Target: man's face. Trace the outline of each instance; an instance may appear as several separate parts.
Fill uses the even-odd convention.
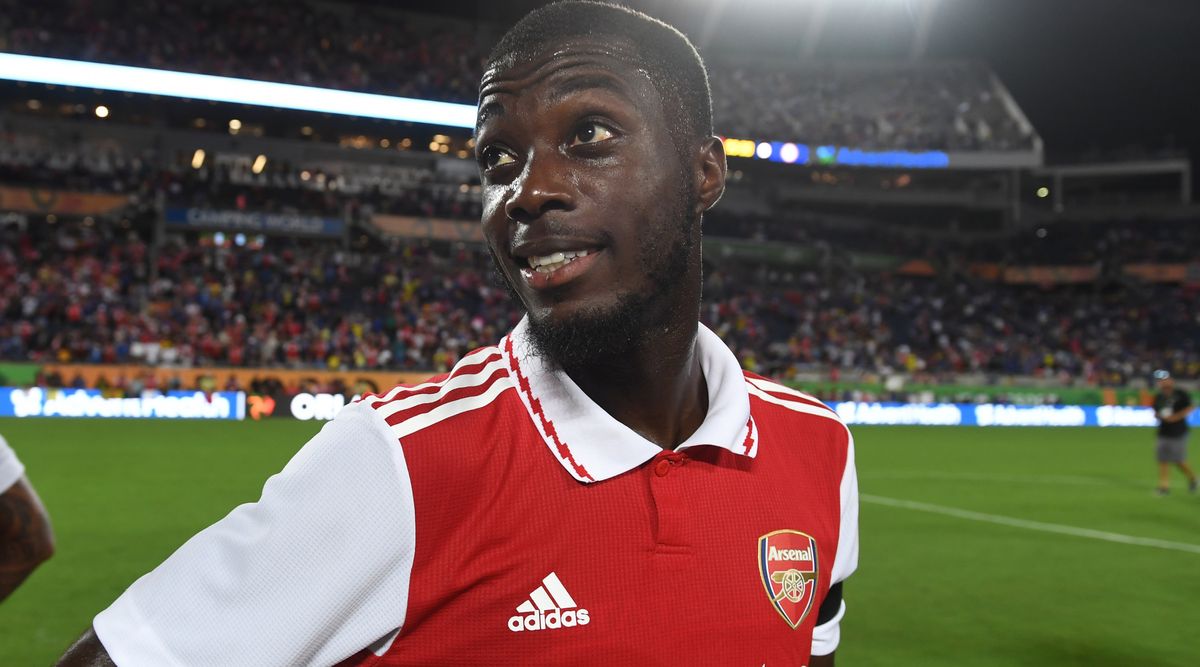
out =
[[[564,365],[588,346],[621,347],[673,308],[672,299],[688,280],[700,281],[694,190],[669,131],[661,97],[646,73],[629,63],[630,45],[579,38],[550,49],[528,63],[487,73],[482,87],[476,140],[483,192],[482,228],[501,275],[528,311],[535,339],[545,351]]]
[[[1160,393],[1168,394],[1174,391],[1174,383],[1173,378],[1168,377],[1163,379],[1158,380],[1158,388]]]

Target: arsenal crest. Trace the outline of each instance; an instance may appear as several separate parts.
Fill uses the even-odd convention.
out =
[[[760,536],[758,544],[758,558],[761,576],[769,598],[774,607],[793,629],[801,624],[812,608],[817,584],[818,570],[817,547],[815,539],[804,533],[792,530],[779,530]]]

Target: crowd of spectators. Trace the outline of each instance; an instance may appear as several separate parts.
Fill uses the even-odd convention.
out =
[[[869,373],[874,375],[917,374],[934,379],[969,373],[990,376],[1034,376],[1116,386],[1164,367],[1185,378],[1200,378],[1200,290],[1173,285],[1132,284],[1115,291],[1098,291],[1093,286],[1051,288],[999,285],[960,275],[918,278],[845,270],[786,272],[759,267],[756,271],[719,271],[708,276],[703,316],[737,353],[746,367],[782,378],[803,372]]]
[[[493,279],[485,250],[469,247],[400,242],[351,250],[326,242],[270,238],[263,247],[208,243],[179,236],[153,252],[135,229],[64,223],[5,229],[0,249],[0,359],[49,362],[136,363],[163,365],[444,371],[469,350],[496,341],[519,317],[505,292]],[[1200,291],[1177,285],[1134,284],[1112,291],[1075,287],[1042,288],[996,285],[960,275],[920,278],[856,271],[838,262],[807,270],[723,265],[707,274],[702,320],[719,333],[749,369],[783,378],[802,373],[949,376],[958,373],[1041,376],[1099,384],[1119,384],[1166,366],[1185,378],[1200,378]]]
[[[110,0],[69,0],[59,3],[8,3],[0,16],[0,51],[127,64],[474,104],[488,40],[496,27],[420,17],[365,3],[338,6],[308,2],[212,0],[192,3],[142,2],[135,18],[129,14],[127,4]],[[730,136],[878,149],[935,150],[1030,150],[1035,140],[1031,127],[1015,118],[989,69],[980,63],[756,65],[728,64],[714,56],[709,63],[717,132]]]
[[[480,217],[478,188],[468,184],[438,180],[433,169],[392,167],[384,171],[363,166],[351,167],[335,164],[312,166],[270,160],[256,170],[254,156],[221,156],[205,159],[198,168],[191,165],[192,155],[164,155],[154,149],[134,150],[113,140],[83,140],[77,137],[58,137],[16,132],[0,127],[0,183],[75,191],[130,195],[134,204],[152,205],[161,191],[168,206],[276,213],[291,213],[357,219],[369,212],[464,219]]]
[[[176,236],[152,254],[136,231],[95,224],[89,226],[60,223],[5,230],[0,252],[0,359],[42,362],[133,363],[173,366],[268,366],[340,369],[446,369],[470,350],[498,339],[515,321],[503,290],[491,284],[484,254],[472,249],[437,252],[417,244],[361,252],[344,249],[328,242],[274,239],[265,246],[220,244]]]
[[[1005,104],[989,70],[981,64],[956,62],[869,67],[864,65],[840,66],[819,65],[780,67],[714,67],[710,73],[714,99],[715,126],[731,136],[759,139],[767,138],[871,149],[943,150],[951,151],[1031,149],[1035,140],[1031,128],[1018,122]]]

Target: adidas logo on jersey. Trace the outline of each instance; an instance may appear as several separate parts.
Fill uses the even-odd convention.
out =
[[[586,625],[590,622],[589,610],[578,607],[555,573],[552,572],[542,580],[542,585],[531,592],[528,599],[515,608],[518,614],[508,618],[508,628],[514,632],[560,629]]]

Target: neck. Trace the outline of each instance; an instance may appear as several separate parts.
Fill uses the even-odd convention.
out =
[[[698,324],[693,316],[687,323],[659,327],[643,336],[634,348],[621,355],[620,359],[599,360],[586,366],[564,369],[567,373],[586,394],[610,415],[644,437],[665,449],[672,449],[693,433],[703,422],[708,410],[708,392],[700,364],[697,343]]]

